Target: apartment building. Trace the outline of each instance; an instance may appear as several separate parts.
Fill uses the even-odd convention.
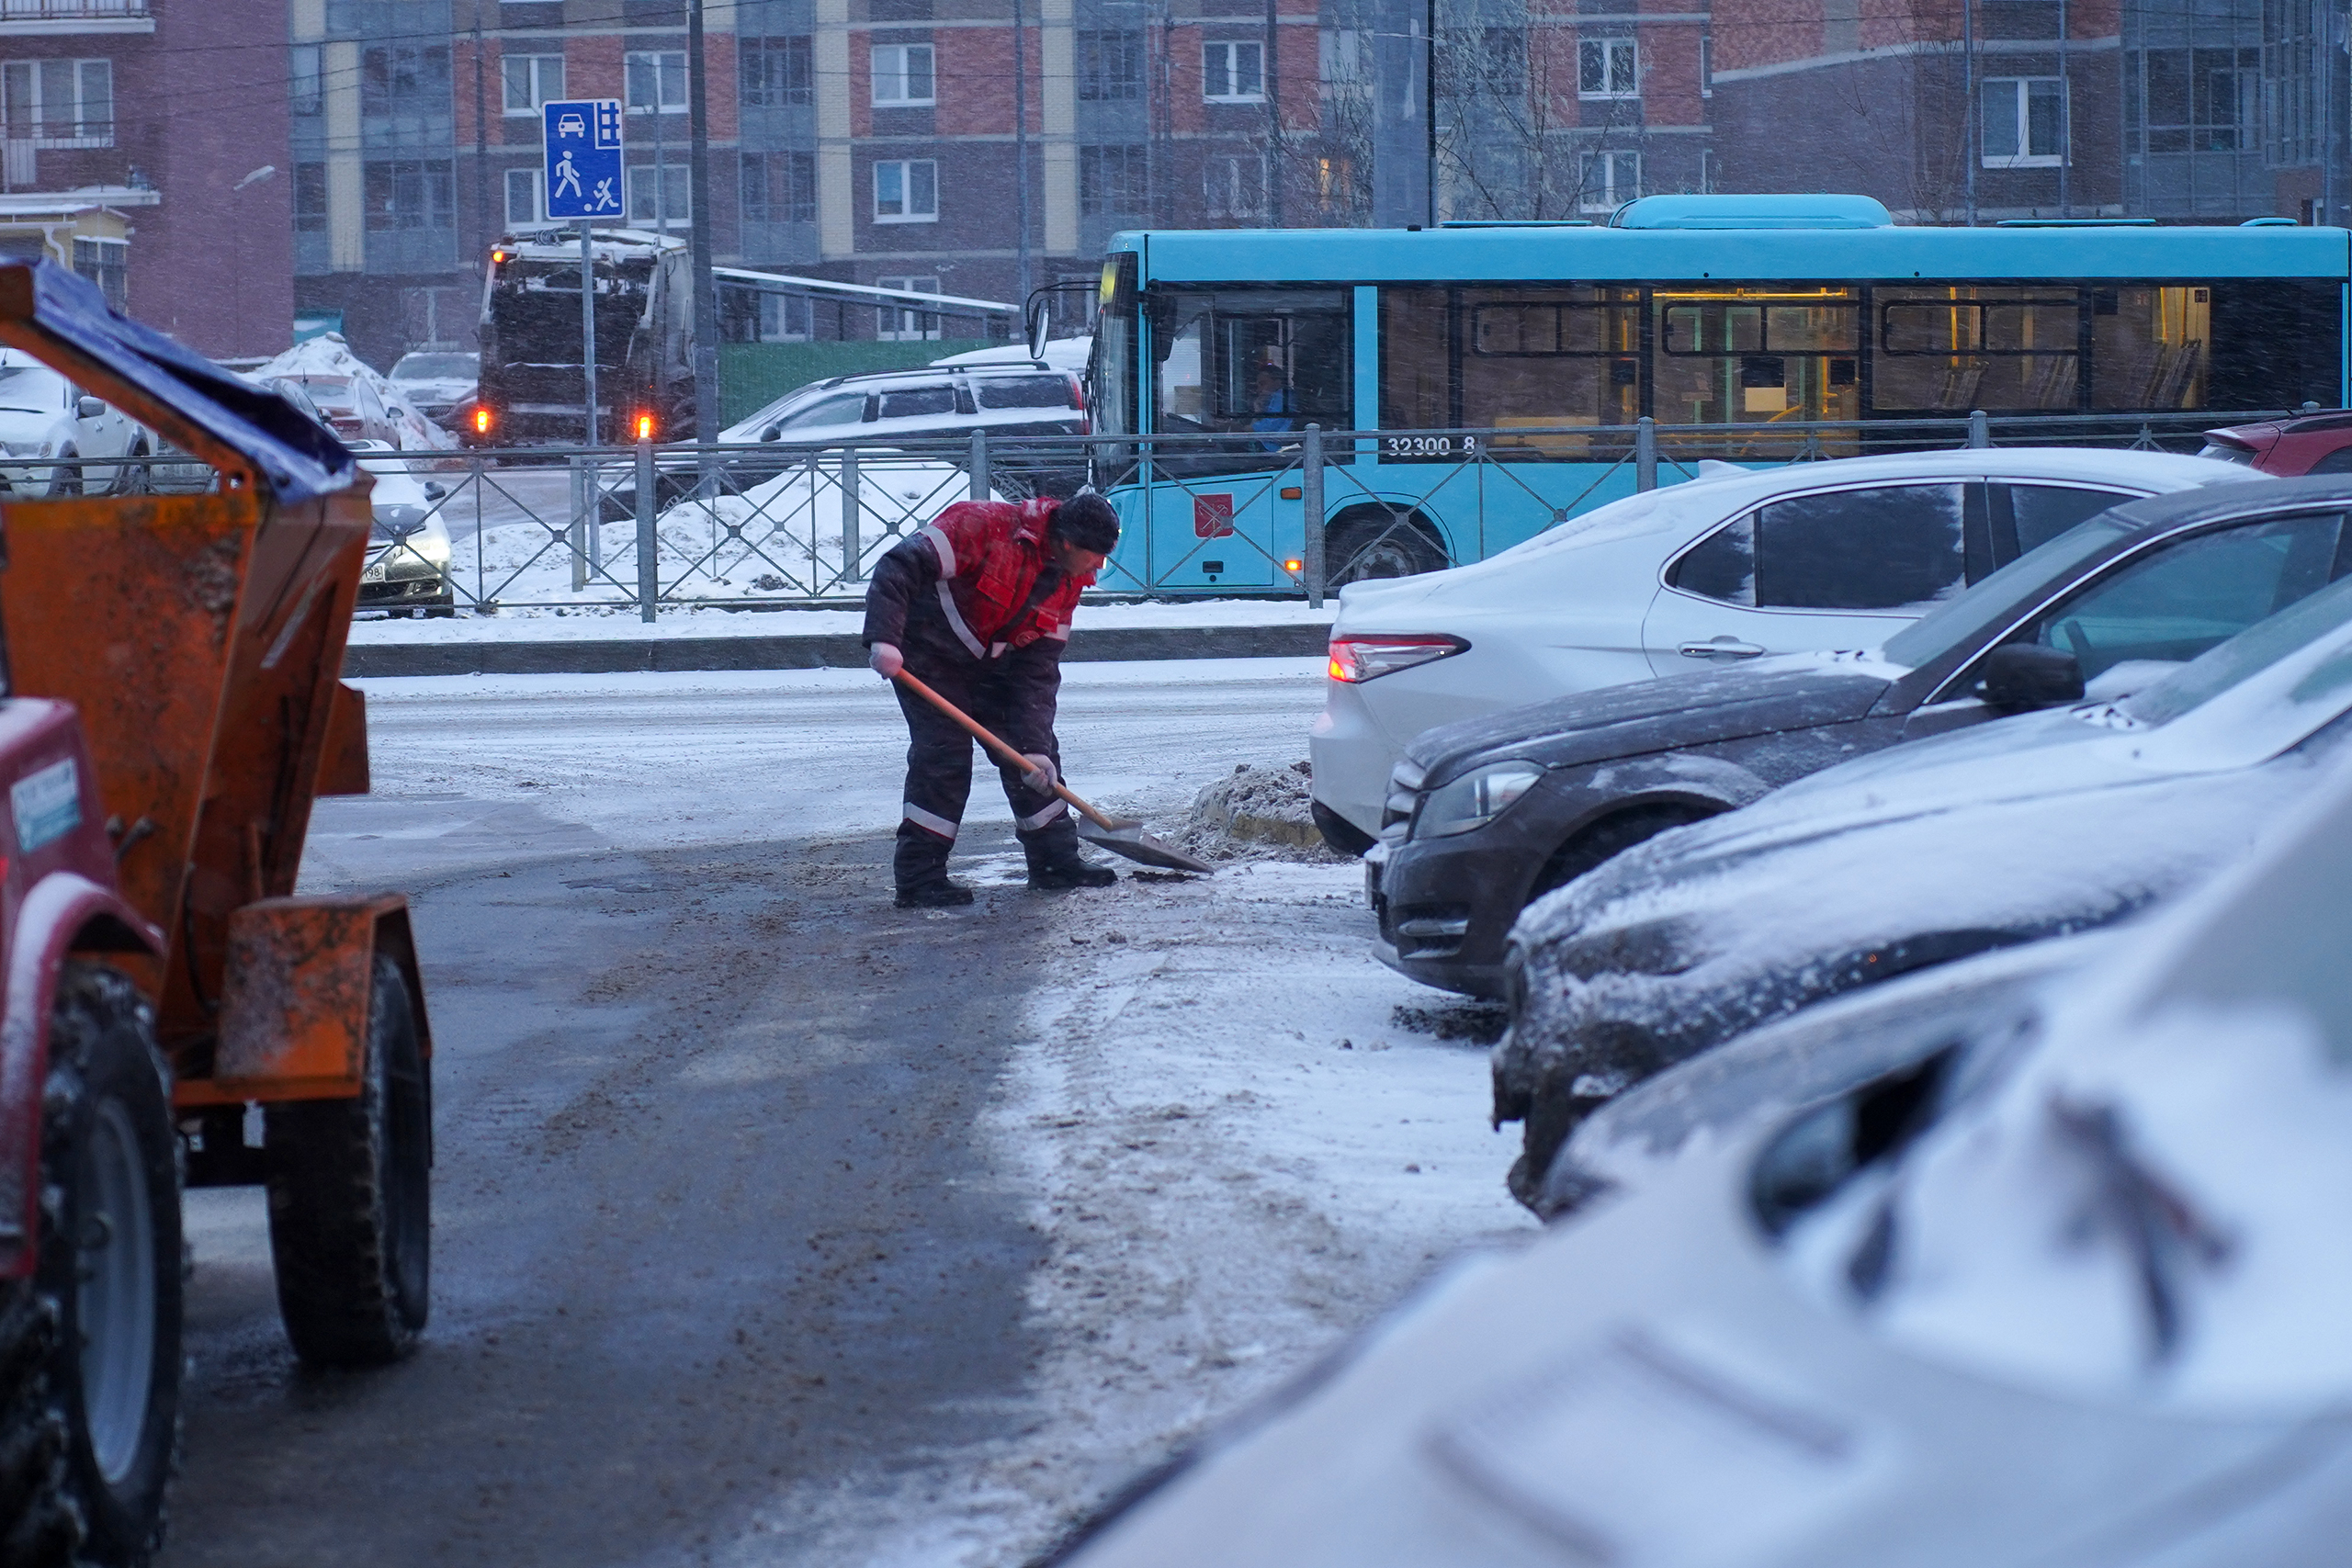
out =
[[[97,281],[111,300],[206,353],[225,355],[275,352],[288,344],[291,306],[285,21],[281,6],[258,0],[0,0],[0,255],[51,257]]]

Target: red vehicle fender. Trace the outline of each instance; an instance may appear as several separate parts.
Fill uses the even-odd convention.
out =
[[[6,963],[5,1011],[0,1011],[0,1278],[23,1277],[34,1269],[39,1232],[40,1107],[48,1064],[48,1031],[59,970],[69,952],[91,945],[85,937],[96,926],[107,930],[106,948],[122,949],[126,936],[142,953],[159,956],[164,950],[164,935],[110,889],[79,874],[60,870],[40,879],[18,906]]]

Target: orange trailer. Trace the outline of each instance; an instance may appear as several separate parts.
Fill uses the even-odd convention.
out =
[[[405,899],[398,894],[295,896],[313,797],[368,788],[363,698],[337,679],[371,526],[368,477],[334,437],[280,400],[109,310],[87,282],[47,263],[0,267],[0,339],[143,423],[215,473],[207,493],[0,501],[0,612],[9,673],[0,714],[0,777],[17,806],[0,933],[7,947],[6,1026],[0,1026],[0,1562],[141,1563],[153,1552],[175,1440],[180,1366],[178,1185],[266,1185],[280,1313],[298,1355],[322,1365],[380,1364],[408,1352],[427,1318],[431,1036]],[[80,733],[17,759],[11,735],[31,721]],[[143,1054],[166,1070],[168,1108],[128,1065]],[[26,801],[72,828],[36,846]],[[70,807],[56,770],[62,760],[84,770]]]

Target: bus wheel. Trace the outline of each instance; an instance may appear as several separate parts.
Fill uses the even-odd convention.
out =
[[[1420,513],[1375,506],[1352,508],[1333,520],[1327,531],[1326,557],[1329,586],[1337,587],[1351,581],[1401,578],[1446,569],[1451,563],[1434,530]]]

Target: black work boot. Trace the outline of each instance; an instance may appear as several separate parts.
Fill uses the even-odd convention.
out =
[[[1027,864],[1028,886],[1040,890],[1063,890],[1082,887],[1104,887],[1116,884],[1117,874],[1108,867],[1091,864],[1081,857],[1074,820],[1066,813],[1042,829],[1016,834],[1023,847]]]
[[[948,879],[945,869],[953,842],[910,825],[902,825],[897,837],[893,864],[897,908],[950,908],[969,905],[975,899],[971,888]]]

